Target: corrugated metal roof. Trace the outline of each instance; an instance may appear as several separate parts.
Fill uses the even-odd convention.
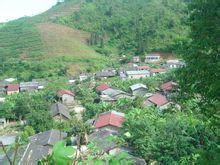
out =
[[[147,74],[145,75],[150,74],[150,72],[146,70],[139,70],[137,71],[126,71],[126,74],[129,75],[134,75]]]
[[[135,84],[131,86],[130,87],[132,91],[136,90],[140,88],[143,88],[147,89],[146,85],[139,83],[137,84]]]

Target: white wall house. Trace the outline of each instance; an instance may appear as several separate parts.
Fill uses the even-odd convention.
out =
[[[149,54],[145,56],[145,62],[156,62],[160,60],[160,55],[158,54]]]
[[[150,77],[150,72],[146,70],[138,70],[136,71],[126,71],[126,74],[129,79],[138,79],[143,78]]]

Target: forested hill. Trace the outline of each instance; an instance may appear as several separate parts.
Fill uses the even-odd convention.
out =
[[[87,0],[87,3],[84,3],[79,11],[70,16],[60,18],[58,22],[69,26],[87,31],[92,33],[91,44],[97,44],[103,48],[104,46],[111,47],[117,47],[121,54],[131,53],[140,55],[150,51],[171,51],[177,41],[185,37],[188,31],[188,27],[186,26],[187,12],[186,13],[187,5],[187,0],[117,0]]]
[[[188,31],[185,25],[186,13],[186,2],[182,0],[87,0],[66,0],[65,2],[59,3],[46,12],[36,16],[23,18],[4,24],[0,24],[0,77],[11,76],[17,77],[21,80],[26,80],[34,78],[40,78],[61,75],[69,71],[74,70],[71,74],[75,74],[84,70],[95,70],[103,67],[109,55],[116,54],[114,55],[123,54],[130,56],[137,54],[142,56],[145,52],[154,51],[171,51],[177,40],[184,38]],[[72,66],[78,69],[73,69]]]

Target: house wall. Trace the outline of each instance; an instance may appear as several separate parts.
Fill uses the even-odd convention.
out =
[[[134,57],[133,60],[133,62],[140,62],[140,58],[138,57]]]
[[[115,99],[119,99],[126,98],[131,99],[131,97],[125,94],[121,94],[114,96]]]
[[[160,60],[160,56],[146,56],[145,58],[145,62],[155,62]]]
[[[54,120],[58,122],[59,122],[62,121],[60,122],[68,120],[67,118],[62,115],[57,115],[53,117]]]
[[[128,75],[128,78],[131,79],[138,79],[143,78],[151,76],[147,74],[139,74],[137,75]]]
[[[66,94],[65,93],[62,97],[62,103],[67,105],[74,104],[74,97],[70,95]]]
[[[7,95],[13,95],[11,94],[19,93],[19,90],[15,91],[7,91]]]
[[[96,130],[108,130],[116,132],[119,132],[120,128],[118,127],[113,126],[109,125],[109,126],[102,127]]]
[[[158,74],[163,74],[167,72],[158,72],[160,73],[156,72],[158,73],[151,73],[151,76],[156,76]]]

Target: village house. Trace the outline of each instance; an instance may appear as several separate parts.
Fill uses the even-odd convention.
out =
[[[7,95],[16,94],[14,93],[19,93],[19,84],[10,84],[6,86],[6,91]]]
[[[95,120],[94,125],[97,131],[100,130],[108,130],[116,132],[119,132],[120,128],[121,128],[124,121],[125,121],[125,117],[124,113],[122,113],[114,111],[108,111],[110,112],[105,112],[99,115],[97,119]]]
[[[117,71],[114,69],[109,69],[107,70],[103,70],[99,72],[98,72],[95,74],[96,78],[103,79],[105,79],[111,77],[115,77],[117,75]]]
[[[151,62],[156,62],[160,61],[161,56],[159,55],[161,54],[156,54],[158,53],[154,54],[149,54],[145,56],[145,61],[146,63]]]
[[[133,59],[134,64],[135,63],[139,63],[141,61],[139,56],[134,56]]]
[[[166,62],[166,66],[171,69],[176,68],[180,68],[184,66],[185,65],[184,62],[183,62],[179,60],[167,60]]]
[[[85,73],[83,73],[79,75],[79,81],[84,81],[88,79],[89,77],[89,75]]]
[[[8,146],[14,144],[17,136],[15,135],[17,134],[10,134],[6,135],[0,136],[0,142],[3,144],[1,145]]]
[[[6,86],[5,85],[1,85],[0,83],[0,95],[5,95],[6,93]]]
[[[100,95],[100,101],[103,102],[107,102],[112,103],[117,101],[117,99],[115,98],[113,98],[108,95]]]
[[[100,85],[96,87],[96,90],[97,92],[102,94],[102,92],[110,88],[110,86],[106,84],[100,84]]]
[[[167,72],[167,70],[162,68],[159,68],[155,69],[151,69],[150,72],[151,76],[155,76],[159,74],[162,74]]]
[[[126,74],[129,79],[138,79],[143,78],[150,77],[150,72],[147,70],[135,70],[133,71],[126,71]]]
[[[38,90],[38,83],[36,82],[21,82],[20,85],[20,92],[37,92]]]
[[[144,105],[148,106],[152,106],[152,105],[159,108],[161,110],[165,109],[169,106],[169,102],[166,97],[158,93],[157,93],[153,95],[148,98],[147,99],[144,103]]]
[[[67,134],[58,130],[49,130],[35,135],[31,137],[30,138],[30,142],[27,146],[20,161],[19,162],[20,165],[37,165],[39,160],[43,159],[43,158],[52,153],[52,148],[54,144],[61,140],[62,140],[67,137]]]
[[[127,77],[125,73],[121,73],[120,71],[119,76],[122,80],[125,80]]]
[[[133,97],[129,94],[123,91],[116,89],[109,88],[103,91],[102,92],[101,98],[103,98],[103,96],[107,96],[112,99],[114,100],[123,99],[121,98],[133,99]]]
[[[138,83],[139,84],[135,84],[131,86],[130,87],[131,90],[133,95],[136,96],[143,96],[147,93],[147,89],[146,85]]]
[[[57,93],[60,100],[61,100],[63,104],[68,105],[73,105],[74,103],[74,97],[75,95],[72,91],[64,89],[61,89],[60,91],[59,89]]]
[[[168,93],[177,88],[178,84],[172,81],[168,81],[170,82],[167,82],[161,85],[161,88],[164,94]]]
[[[6,119],[4,118],[0,118],[0,129],[4,128],[6,125]]]
[[[131,66],[126,66],[122,67],[118,70],[118,74],[121,79],[124,80],[127,78],[126,72],[129,71],[135,71],[138,69],[136,68],[137,66],[134,67],[133,65]]]
[[[76,81],[75,79],[69,79],[68,82],[69,85],[73,85]]]
[[[138,71],[139,70],[150,70],[150,67],[146,65],[141,65],[143,66],[138,66],[136,67]]]
[[[107,153],[111,155],[117,155],[123,152],[124,153],[128,154],[127,155],[126,159],[134,163],[134,164],[141,165],[146,165],[146,163],[144,159],[139,158],[132,155],[131,156],[132,151],[131,149],[125,146],[121,146],[119,147],[116,141],[117,140],[111,140],[110,142],[109,138],[117,136],[121,135],[119,134],[121,133],[117,132],[109,130],[101,130],[91,133],[88,138],[90,143],[95,144],[95,147],[96,145],[98,151],[102,153]]]
[[[46,84],[46,80],[42,79],[33,79],[32,82],[37,84],[38,86],[38,90],[41,90],[45,88]]]
[[[109,130],[102,129],[104,130],[100,130],[96,131],[89,135],[88,139],[90,143],[92,143],[96,145],[98,151],[107,153],[111,151],[111,150],[116,148],[117,147],[118,147],[116,143],[117,142],[112,141],[108,141],[109,137],[113,137],[114,136],[119,135],[119,133],[115,131]]]
[[[59,121],[63,121],[72,119],[71,118],[71,116],[67,107],[64,105],[60,103],[55,103],[51,106],[50,111],[54,120]]]

